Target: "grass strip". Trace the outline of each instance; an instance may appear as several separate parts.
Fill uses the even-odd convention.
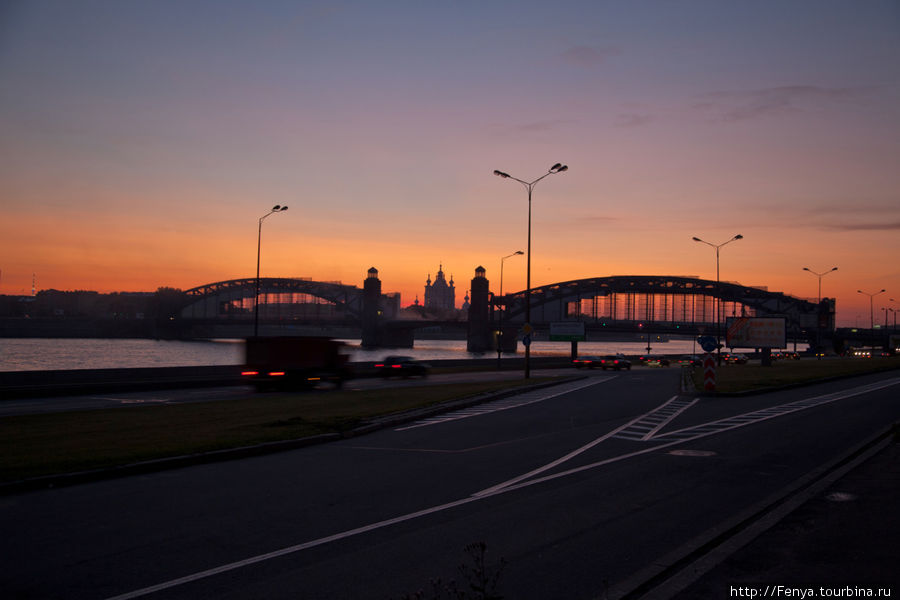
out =
[[[540,383],[551,378],[502,381],[360,391],[340,391],[261,394],[246,399],[15,416],[0,418],[0,482],[5,483],[29,478],[117,466],[150,460],[300,438],[326,433],[340,433],[352,429],[368,418],[396,413],[484,393]]]
[[[765,389],[812,382],[828,378],[879,372],[900,368],[900,359],[893,357],[863,358],[831,358],[820,360],[813,359],[778,361],[768,368],[756,363],[741,365],[727,365],[716,369],[716,391],[722,393],[752,392]],[[703,367],[695,367],[691,373],[696,390],[703,390]]]

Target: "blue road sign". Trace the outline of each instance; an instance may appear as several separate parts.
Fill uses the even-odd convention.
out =
[[[709,336],[700,336],[697,340],[703,350],[707,352],[712,352],[718,348],[718,344],[715,337]]]
[[[523,345],[527,347],[531,345],[532,340],[530,335],[524,335],[522,341]]]

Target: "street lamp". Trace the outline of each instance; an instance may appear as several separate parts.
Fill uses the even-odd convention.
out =
[[[827,271],[820,273],[813,271],[807,267],[803,267],[803,270],[811,273],[817,276],[818,280],[818,303],[821,303],[821,281],[823,276],[831,272],[838,270],[836,266]]]
[[[870,330],[874,331],[874,297],[887,290],[883,289],[878,292],[873,293],[869,293],[858,290],[858,293],[869,296],[870,300]]]
[[[499,326],[497,341],[497,353],[498,363],[497,367],[499,371],[501,367],[502,340],[503,336],[503,317],[505,310],[505,305],[500,309]],[[502,299],[503,293],[503,271],[504,261],[512,256],[523,255],[523,251],[519,250],[511,254],[501,258],[500,283],[500,290],[499,295]]]
[[[743,239],[742,235],[738,234],[727,241],[720,244],[713,244],[696,237],[692,237],[693,241],[703,243],[716,249],[716,331],[717,347],[717,363],[721,366],[721,325],[720,321],[721,297],[719,268],[720,262],[720,248],[734,241]]]
[[[494,175],[507,179],[512,179],[524,185],[528,192],[528,222],[527,255],[526,297],[525,316],[525,328],[526,332],[525,347],[525,365],[524,376],[526,379],[530,378],[530,336],[531,332],[530,315],[531,293],[531,215],[532,193],[533,188],[539,181],[552,174],[560,173],[569,170],[567,166],[560,163],[556,163],[549,169],[547,173],[536,179],[530,182],[527,182],[512,176],[507,173],[497,170],[493,171]]]
[[[803,267],[803,271],[807,271],[818,277],[818,291],[817,310],[820,310],[821,298],[821,287],[822,277],[829,273],[837,270],[839,268],[835,267],[827,271],[820,273],[813,271],[807,267]],[[817,335],[816,344],[817,342],[816,354],[817,358],[821,358],[821,353],[818,346],[821,346],[821,330],[820,321],[817,317]]]
[[[261,239],[261,233],[262,223],[265,218],[274,213],[286,211],[288,206],[275,205],[268,213],[259,218],[258,225],[258,244],[257,261],[256,278],[254,330],[254,337],[258,337],[259,319],[259,306],[260,284],[260,261]]]

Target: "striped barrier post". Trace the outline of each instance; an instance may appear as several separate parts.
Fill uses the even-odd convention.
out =
[[[710,351],[704,355],[703,363],[704,375],[704,391],[715,391],[716,387],[716,362],[715,357]]]

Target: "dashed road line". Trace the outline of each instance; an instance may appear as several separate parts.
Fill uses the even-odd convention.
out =
[[[654,436],[646,441],[658,441],[662,442],[675,441],[681,442],[695,439],[756,423],[800,411],[900,384],[900,378],[894,378],[880,382],[870,384],[847,390],[771,407],[752,412],[734,416]]]
[[[645,440],[662,442],[637,451],[613,457],[534,479],[530,478],[564,462],[605,440],[610,438],[674,403],[677,397],[671,399],[663,405],[633,420],[559,459],[521,476],[461,499],[356,528],[209,569],[116,596],[106,600],[129,600],[172,588],[308,549],[373,531],[396,524],[445,511],[493,496],[536,485],[677,445],[695,439],[813,407],[889,387],[900,383],[900,377],[886,381],[753,412],[657,436],[652,436]],[[574,388],[587,387],[601,381],[596,381]]]
[[[515,408],[547,400],[565,394],[605,382],[614,378],[614,376],[606,377],[592,377],[586,382],[582,380],[545,389],[531,391],[509,398],[489,402],[476,406],[422,419],[411,424],[396,428],[395,431],[402,431],[449,422]]]

